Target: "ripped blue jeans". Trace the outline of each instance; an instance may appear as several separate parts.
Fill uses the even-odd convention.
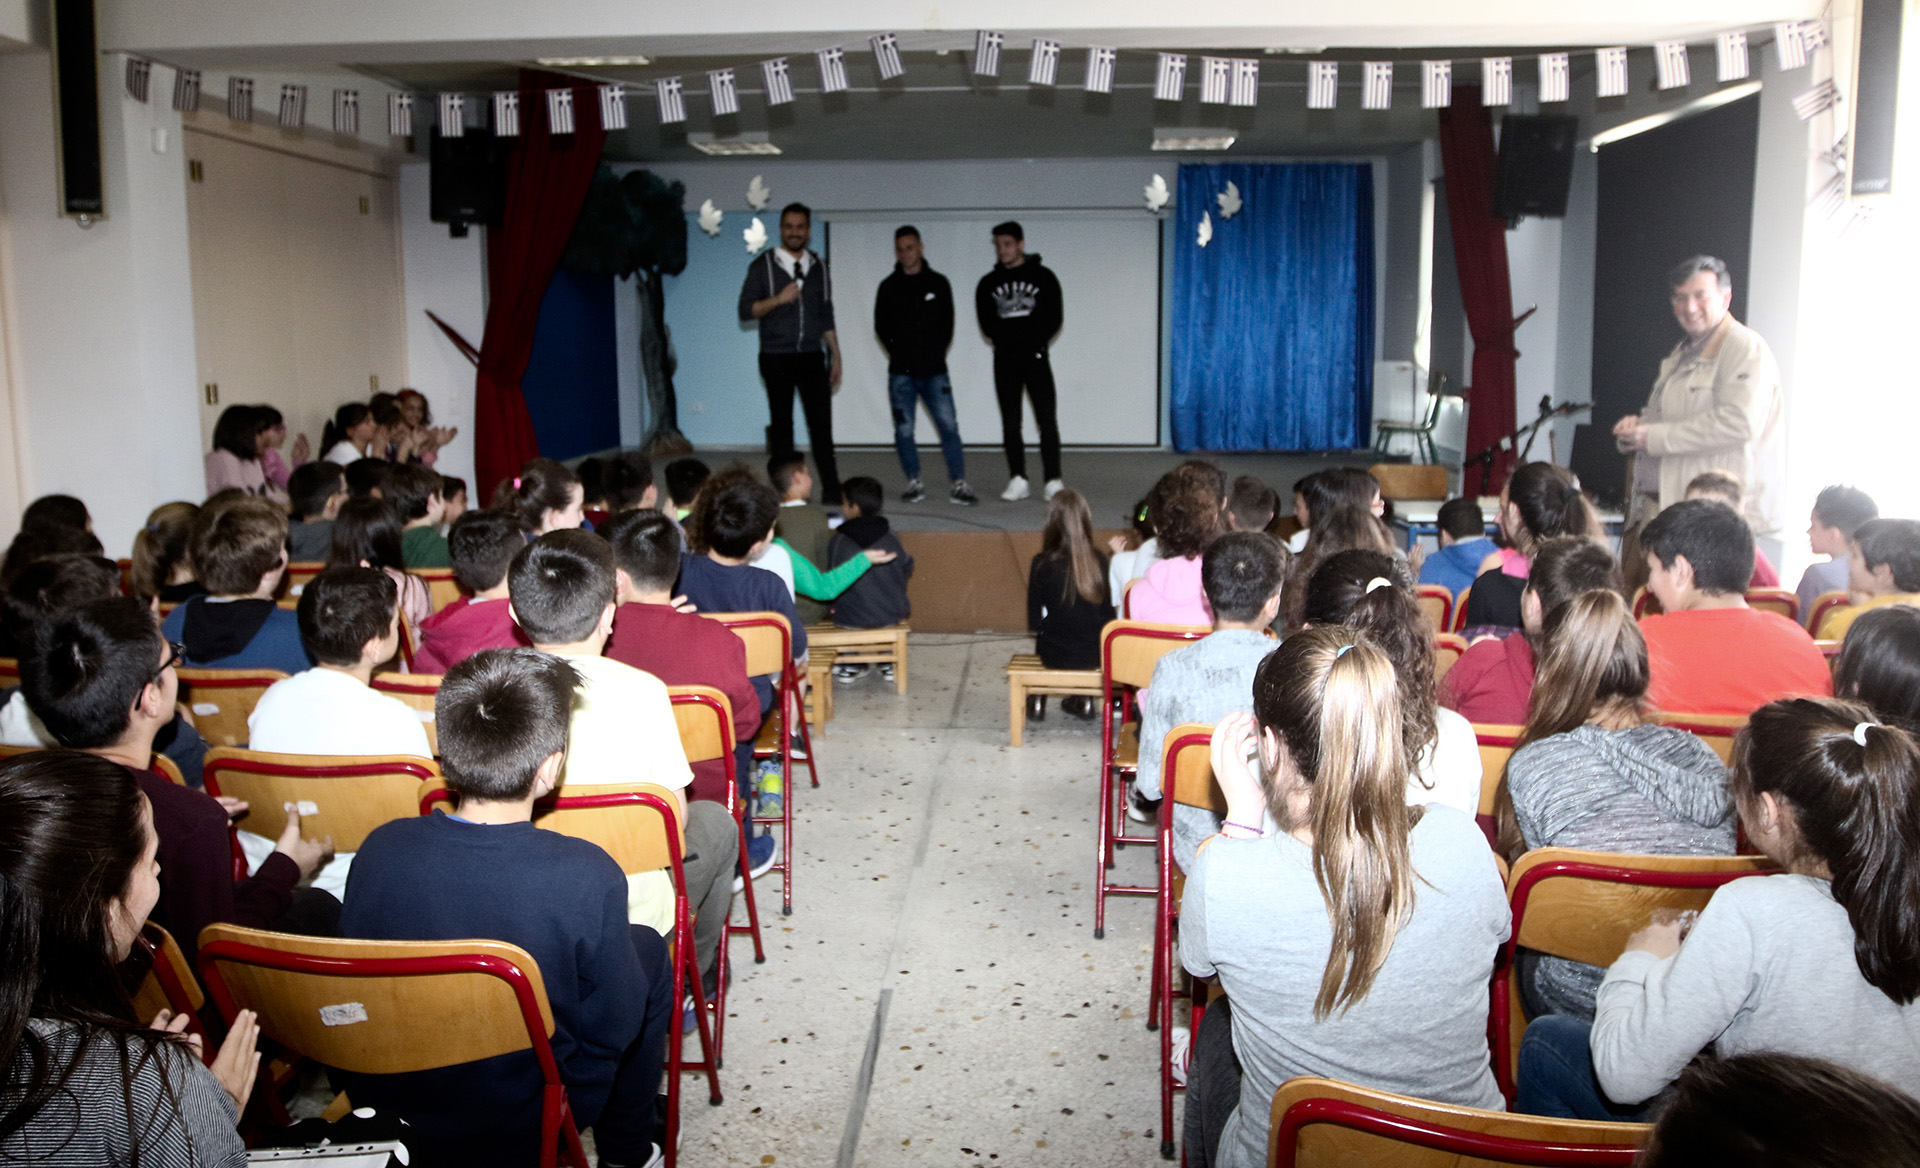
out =
[[[889,398],[894,427],[896,451],[906,477],[914,481],[921,477],[920,459],[915,439],[916,417],[916,399],[923,400],[938,432],[950,482],[965,479],[964,458],[949,375],[941,373],[924,377],[896,374],[889,375]]]

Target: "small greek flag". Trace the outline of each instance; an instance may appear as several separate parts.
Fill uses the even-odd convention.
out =
[[[1232,63],[1229,58],[1202,57],[1199,99],[1204,104],[1224,104],[1228,99]]]
[[[718,116],[735,115],[739,110],[735,70],[730,67],[709,71],[708,75],[710,96],[714,114]]]
[[[767,101],[770,106],[791,103],[794,99],[788,59],[783,57],[762,61],[761,66]]]
[[[1824,80],[1792,100],[1797,114],[1802,121],[1808,120],[1834,106],[1838,97],[1838,91],[1831,80]]]
[[[359,94],[357,90],[337,89],[333,91],[332,125],[335,133],[350,135],[359,135]]]
[[[390,137],[411,137],[413,133],[413,95],[405,93],[389,93],[388,98],[389,130]]]
[[[1722,83],[1744,79],[1749,76],[1750,70],[1747,40],[1744,30],[1720,33],[1716,40],[1717,80]]]
[[[464,95],[455,93],[443,93],[438,96],[438,119],[440,136],[444,138],[464,137]]]
[[[822,93],[840,92],[849,89],[843,48],[837,46],[820,50],[816,53],[821,77]]]
[[[126,61],[125,72],[125,85],[128,96],[134,100],[144,104],[149,100],[151,62],[130,56]]]
[[[1112,90],[1116,50],[1110,47],[1090,46],[1087,51],[1087,58],[1084,82],[1085,91],[1091,93],[1110,94]]]
[[[1596,73],[1596,95],[1601,98],[1624,96],[1628,88],[1627,52],[1624,47],[1617,46],[1595,49]]]
[[[229,77],[227,102],[229,119],[240,121],[250,121],[252,116],[254,83],[251,78],[237,77]]]
[[[1783,22],[1774,24],[1775,44],[1779,67],[1784,71],[1805,66],[1809,59],[1809,47],[1803,32],[1804,25],[1800,22]]]
[[[665,124],[681,123],[686,120],[683,84],[678,76],[655,80],[655,87],[660,123]],[[623,95],[610,106],[607,94],[608,87],[602,86],[601,91],[602,127],[609,129],[625,129],[625,115]],[[619,125],[610,124],[608,114],[617,108]]]
[[[515,91],[496,91],[492,97],[493,129],[497,137],[517,137],[520,133],[520,111],[519,94]]]
[[[972,72],[977,75],[998,77],[1001,50],[1004,43],[1004,33],[981,30],[977,32]]]
[[[197,110],[200,102],[201,88],[201,71],[193,69],[180,69],[176,71],[172,96],[172,108],[177,111]]]
[[[1570,94],[1569,54],[1562,52],[1539,55],[1539,102],[1561,102],[1569,100]]]
[[[1371,110],[1386,110],[1391,108],[1394,63],[1390,61],[1370,61],[1365,63],[1362,109]]]
[[[1055,86],[1061,46],[1059,41],[1037,38],[1033,41],[1028,78],[1029,85]]]
[[[881,81],[896,79],[904,74],[904,67],[899,50],[897,34],[890,32],[870,36],[870,46]]]
[[[1158,62],[1154,95],[1155,100],[1177,102],[1183,99],[1187,60],[1186,55],[1162,52],[1158,54]]]
[[[1513,64],[1511,57],[1490,57],[1482,59],[1482,96],[1483,106],[1505,106],[1512,103],[1512,90]]]
[[[1309,66],[1307,109],[1334,109],[1337,102],[1339,63],[1335,61],[1312,61]]]
[[[1657,71],[1657,87],[1662,90],[1685,87],[1690,84],[1690,66],[1686,42],[1679,40],[1659,41],[1654,48]]]
[[[1422,61],[1422,108],[1443,108],[1451,104],[1452,64],[1450,60],[1434,61]]]
[[[1815,19],[1801,22],[1799,28],[1800,36],[1808,51],[1810,52],[1826,46],[1828,42],[1827,27],[1823,20]]]
[[[575,132],[574,117],[574,96],[571,88],[553,88],[546,91],[550,134],[571,134]]]
[[[1228,100],[1230,106],[1251,107],[1256,105],[1259,82],[1260,62],[1257,58],[1241,58],[1233,60],[1233,75]]]
[[[299,128],[304,126],[308,91],[307,86],[303,84],[283,84],[281,88],[278,115],[278,124],[284,128]]]
[[[623,83],[611,83],[598,85],[597,93],[601,124],[604,131],[624,130],[628,126]],[[679,120],[684,120],[684,105],[681,95],[681,83],[679,77],[664,79],[671,83],[672,103],[680,109]],[[660,92],[664,83],[656,81],[656,93]],[[662,101],[662,114],[666,112],[666,101]]]

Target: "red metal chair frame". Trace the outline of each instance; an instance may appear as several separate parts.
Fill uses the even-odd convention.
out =
[[[541,1016],[539,1002],[525,973],[515,963],[487,953],[425,957],[350,959],[294,954],[227,940],[214,940],[200,950],[201,975],[223,1018],[230,1024],[239,1011],[213,959],[218,958],[280,970],[329,976],[381,978],[462,973],[484,974],[505,982],[515,995],[543,1081],[541,1168],[552,1168],[556,1163],[556,1145],[564,1141],[568,1163],[576,1168],[589,1166]],[[677,1114],[669,1103],[667,1137],[670,1157],[677,1131]],[[673,1045],[677,1046],[680,1026],[672,1025]]]
[[[1497,958],[1491,986],[1490,1041],[1496,1078],[1510,1104],[1515,1096],[1514,1068],[1510,1063],[1512,1020],[1509,1012],[1511,983],[1522,923],[1533,887],[1545,879],[1566,877],[1638,886],[1683,889],[1714,889],[1744,877],[1767,874],[1764,869],[1723,872],[1674,872],[1577,861],[1555,861],[1539,865],[1523,872],[1509,895],[1512,923],[1509,939],[1503,944]]]
[[[1172,893],[1173,854],[1172,849],[1172,815],[1176,802],[1168,788],[1159,808],[1158,831],[1159,848],[1158,865],[1157,912],[1150,994],[1148,1029],[1160,1031],[1160,1057],[1161,1151],[1163,1158],[1174,1158],[1173,1092],[1185,1089],[1173,1076],[1172,1032],[1171,1015],[1175,983],[1173,958],[1178,912]],[[1210,750],[1211,733],[1190,732],[1167,740],[1163,752],[1163,784],[1173,774],[1179,754],[1188,749]],[[1189,1034],[1197,1034],[1203,1007],[1189,997]]]
[[[1442,605],[1441,617],[1435,631],[1443,633],[1452,630],[1455,603],[1455,599],[1451,589],[1443,585],[1423,584],[1415,586],[1416,599],[1432,599],[1440,601]]]
[[[1443,630],[1456,633],[1462,632],[1466,626],[1466,618],[1469,597],[1471,592],[1471,584],[1461,592],[1455,600],[1452,619],[1449,623],[1449,627]]]
[[[779,816],[752,816],[751,822],[757,824],[781,824],[783,831],[781,856],[771,867],[781,873],[783,886],[782,914],[791,916],[792,907],[795,846],[793,823],[794,807],[793,762],[791,738],[796,727],[802,739],[812,786],[817,788],[819,783],[809,720],[802,709],[797,716],[790,716],[800,701],[799,672],[792,659],[792,629],[782,622],[771,617],[751,617],[738,619],[721,619],[720,623],[730,628],[773,627],[781,633],[783,667],[775,683],[775,701],[769,716],[777,720],[777,747],[770,750],[754,749],[754,759],[775,758],[780,759],[782,778],[782,810]]]
[[[393,772],[413,774],[422,780],[441,777],[432,767],[424,762],[386,761],[379,763],[347,763],[314,767],[292,766],[255,759],[224,757],[209,761],[203,772],[203,783],[207,793],[217,798],[221,795],[217,778],[221,770],[275,776],[303,776],[317,778],[350,777]],[[238,837],[239,825],[231,822],[229,828],[234,880],[245,880],[248,875],[247,861]]]
[[[1518,745],[1523,727],[1514,727],[1512,733],[1488,733],[1494,724],[1474,723],[1476,747],[1483,746],[1505,747],[1510,750]],[[1489,841],[1489,845],[1497,849],[1497,823],[1492,812],[1476,812],[1476,821]],[[1488,774],[1483,771],[1480,806],[1484,808],[1492,806],[1494,791],[1501,777],[1498,773]]]
[[[1115,756],[1120,725],[1115,722],[1116,687],[1111,672],[1112,643],[1119,636],[1191,642],[1204,638],[1211,630],[1131,624],[1121,626],[1117,622],[1104,629],[1101,640],[1102,676],[1101,724],[1102,728],[1096,867],[1096,900],[1094,938],[1104,938],[1105,903],[1109,896],[1158,896],[1158,887],[1122,885],[1110,882],[1106,871],[1114,865],[1116,849],[1122,846],[1158,846],[1160,835],[1132,836],[1125,834],[1125,781],[1115,782],[1122,773],[1131,774],[1135,768],[1117,766]],[[1121,686],[1117,692],[1123,703],[1121,725],[1136,712],[1133,686]],[[1151,749],[1150,744],[1141,743],[1141,749]]]
[[[738,860],[749,923],[744,925],[727,924],[727,935],[746,934],[752,938],[756,964],[763,964],[766,960],[751,871],[747,850],[748,840],[744,800],[737,796],[737,782],[731,789],[731,810],[738,826],[739,844]],[[733,723],[728,711],[711,695],[700,693],[670,692],[671,704],[694,706],[710,711],[719,724],[723,744],[735,742]],[[723,1030],[726,989],[724,981],[716,998],[716,1010],[721,1020],[715,1028]],[[729,775],[733,777],[733,755],[729,752],[725,757]]]
[[[217,1046],[208,1034],[192,1000],[192,994],[180,980],[176,969],[161,951],[159,944],[149,933],[161,927],[150,921],[143,924],[141,932],[135,937],[135,943],[149,958],[151,965],[151,975],[155,978],[175,1015],[187,1018],[186,1032],[201,1037],[201,1060],[210,1066],[217,1055]],[[151,1019],[139,1019],[143,1024]]]
[[[1506,1163],[1544,1168],[1596,1168],[1632,1164],[1640,1149],[1630,1146],[1566,1144],[1492,1135],[1434,1124],[1343,1100],[1312,1098],[1289,1105],[1274,1136],[1273,1168],[1295,1168],[1300,1130],[1314,1124],[1330,1124],[1443,1152]]]
[[[1748,588],[1745,593],[1745,597],[1750,607],[1759,607],[1754,602],[1761,601],[1771,604],[1784,604],[1788,610],[1784,615],[1798,623],[1799,615],[1799,597],[1795,591],[1777,587]]]
[[[1837,609],[1846,607],[1852,602],[1849,594],[1843,591],[1830,591],[1819,595],[1812,604],[1807,625],[1810,635],[1818,637],[1821,625],[1830,614]]]
[[[18,660],[14,658],[0,658],[0,682],[16,685],[20,683],[20,668]]]

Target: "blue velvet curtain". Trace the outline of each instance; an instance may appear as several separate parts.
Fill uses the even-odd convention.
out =
[[[1332,450],[1365,447],[1370,433],[1374,323],[1374,215],[1371,166],[1363,163],[1182,165],[1178,179],[1171,340],[1173,441],[1178,450]],[[1238,188],[1243,208],[1225,220],[1216,198],[1231,180]],[[1202,211],[1212,214],[1212,239],[1203,249],[1196,240]]]

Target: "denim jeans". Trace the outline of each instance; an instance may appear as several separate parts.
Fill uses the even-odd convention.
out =
[[[1644,1122],[1652,1108],[1651,1102],[1633,1106],[1619,1105],[1607,1098],[1597,1080],[1590,1053],[1590,1023],[1564,1015],[1548,1015],[1532,1020],[1524,1034],[1518,1058],[1515,1111],[1531,1115],[1599,1121]]]
[[[906,477],[914,481],[921,477],[920,460],[915,440],[916,398],[924,401],[938,432],[949,479],[954,482],[965,478],[964,459],[949,375],[942,373],[924,377],[896,374],[889,375],[889,393],[897,453]]]

